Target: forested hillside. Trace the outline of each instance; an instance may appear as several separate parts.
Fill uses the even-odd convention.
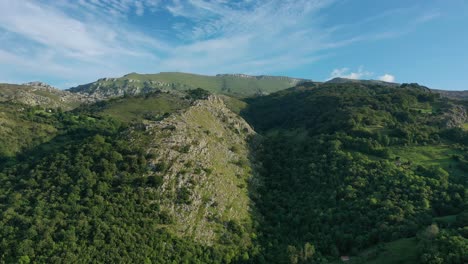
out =
[[[202,90],[193,90],[183,94],[156,93],[82,106],[73,111],[67,112],[23,105],[3,103],[2,108],[17,112],[7,118],[14,130],[21,128],[24,132],[12,142],[9,134],[1,138],[0,145],[10,151],[2,153],[0,163],[0,263],[117,263],[122,262],[153,263],[229,263],[248,260],[256,251],[251,237],[253,225],[249,211],[248,183],[251,169],[247,157],[247,139],[253,132],[245,122],[225,107],[223,101]],[[34,135],[37,139],[27,139]]]
[[[154,75],[131,75],[122,79],[101,81],[92,85],[79,87],[82,94],[24,86],[0,86],[2,96],[9,99],[0,101],[0,263],[340,263],[340,256],[350,256],[350,263],[468,263],[468,241],[467,181],[468,169],[468,118],[466,101],[447,99],[418,84],[391,84],[376,82],[347,82],[342,80],[326,83],[303,83],[285,90],[286,84],[300,80],[286,79],[269,87],[274,78],[231,75],[211,77],[171,74]],[[230,98],[212,79],[229,81],[240,93]],[[247,95],[262,94],[246,86],[246,82],[265,85],[260,90],[276,93],[239,99]],[[194,83],[165,90],[154,78],[165,78],[166,82]],[[138,86],[152,81],[160,88]]]
[[[326,262],[338,257],[352,255],[356,263],[415,263],[464,263],[468,260],[467,219],[468,132],[462,128],[468,122],[464,108],[427,90],[416,85],[404,85],[400,87],[354,84],[330,84],[319,85],[306,85],[267,96],[248,100],[249,108],[244,111],[244,115],[257,131],[263,135],[263,149],[258,152],[258,160],[264,164],[260,172],[262,184],[255,202],[262,218],[259,227],[264,260],[268,263],[301,263]],[[394,253],[390,259],[379,259],[379,254],[392,249],[384,246],[384,242],[394,241],[418,236],[419,247],[412,242],[409,247]],[[361,250],[380,244],[380,248],[360,254]],[[407,259],[398,259],[398,255],[406,255]]]

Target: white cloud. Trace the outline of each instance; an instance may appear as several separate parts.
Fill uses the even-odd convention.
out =
[[[80,53],[90,56],[108,51],[111,48],[103,42],[107,38],[112,41],[112,32],[107,32],[104,37],[94,38],[101,33],[105,33],[103,29],[99,28],[87,28],[84,24],[77,20],[72,19],[59,12],[45,9],[31,2],[26,1],[5,0],[0,2],[0,27],[7,31],[19,34],[41,44],[49,46],[58,49],[66,50],[71,53]]]
[[[343,68],[334,69],[331,73],[328,79],[329,80],[335,78],[339,78],[356,79],[370,79],[373,75],[374,77],[374,73],[367,71],[361,66],[362,67],[359,67],[357,71],[352,71],[348,68],[345,67]],[[378,81],[379,80],[387,82],[395,82],[396,77],[390,74],[385,74],[383,75],[378,77]]]
[[[355,24],[325,27],[323,22],[326,18],[322,11],[335,0],[273,0],[265,1],[241,0],[237,1],[217,0],[42,0],[0,0],[0,79],[14,79],[7,72],[16,76],[40,73],[47,78],[62,76],[61,83],[81,83],[109,75],[114,76],[128,72],[188,71],[197,73],[212,74],[226,72],[243,72],[253,74],[263,74],[294,69],[314,62],[330,55],[331,50],[343,47],[356,42],[365,41],[383,32],[361,32],[361,28],[370,23],[377,24],[378,20],[389,16],[380,16]],[[360,68],[356,71],[344,68],[333,70],[331,77],[366,78],[373,74]],[[143,27],[133,24],[136,16],[144,16],[148,24]],[[158,16],[166,11],[163,22]]]
[[[328,32],[319,30],[316,19],[320,10],[330,4],[332,1],[317,0],[281,1],[277,0],[269,1],[241,1],[233,5],[231,1],[211,1],[193,0],[188,2],[176,1],[166,8],[175,16],[189,20],[191,23],[179,24],[173,29],[178,30],[180,38],[192,41],[187,44],[176,47],[167,59],[161,62],[161,66],[166,69],[174,69],[180,71],[195,71],[205,73],[231,72],[262,73],[299,67],[317,60],[327,54],[318,55],[314,52],[329,50],[331,42],[339,44],[343,41],[332,41]]]
[[[116,27],[114,23],[99,20],[100,16],[83,19],[79,19],[69,15],[57,7],[47,5],[34,1],[0,0],[0,7],[0,60],[1,78],[13,79],[12,75],[24,75],[37,76],[37,75],[67,78],[74,82],[79,81],[96,79],[98,74],[113,75],[127,73],[135,64],[146,65],[150,62],[158,62],[158,53],[168,49],[168,45],[154,38],[128,28],[124,25]],[[92,1],[97,5],[103,1]],[[12,71],[13,66],[16,70]]]
[[[338,77],[342,78],[353,79],[362,79],[371,77],[373,74],[372,72],[366,71],[362,68],[364,67],[359,67],[357,72],[351,72],[349,68],[344,68],[334,69],[331,73],[329,79],[338,78]]]
[[[134,12],[138,15],[146,14],[148,8],[162,8],[157,1],[142,0],[138,1],[112,0],[78,0],[79,7],[97,15],[82,17],[76,5],[71,5],[69,0],[61,0],[62,5],[47,5],[32,1],[22,1],[4,0],[0,5],[0,28],[34,42],[32,46],[39,44],[43,47],[36,54],[52,51],[53,57],[37,64],[42,65],[46,62],[50,65],[63,64],[64,68],[82,68],[76,64],[89,63],[81,72],[91,72],[95,69],[114,71],[116,67],[128,68],[129,72],[138,70],[130,66],[137,64],[140,70],[144,67],[139,62],[143,60],[150,66],[143,69],[149,72],[177,70],[211,74],[231,71],[253,73],[264,73],[269,70],[276,70],[295,67],[315,61],[323,55],[318,56],[313,52],[328,48],[329,36],[319,31],[311,19],[319,10],[329,4],[328,0],[273,1],[263,2],[242,1],[235,4],[228,1],[204,1],[200,0],[182,1],[173,1],[171,5],[166,6],[173,15],[180,16],[191,22],[178,24],[177,35],[185,41],[180,43],[169,43],[120,25],[123,19],[118,16]],[[64,11],[73,9],[74,16],[69,15]],[[50,74],[56,74],[55,68],[43,67],[51,70]],[[104,15],[108,13],[119,15],[115,18]],[[275,41],[284,39],[288,35],[287,41]],[[38,59],[34,55],[29,59]],[[66,62],[70,60],[77,61],[73,63]]]
[[[377,78],[379,79],[379,80],[387,82],[395,82],[395,76],[394,76],[390,74],[385,74]]]
[[[196,39],[205,39],[208,37],[221,35],[226,36],[246,33],[269,36],[272,34],[277,34],[287,29],[296,29],[287,33],[291,33],[301,30],[305,30],[311,33],[317,29],[315,23],[310,23],[314,20],[313,15],[323,8],[329,5],[332,1],[328,0],[288,0],[252,1],[248,0],[240,1],[234,5],[232,2],[219,0],[215,1],[193,0],[189,1],[173,1],[173,4],[166,7],[172,15],[190,20],[195,23],[187,24],[185,31],[185,37]]]

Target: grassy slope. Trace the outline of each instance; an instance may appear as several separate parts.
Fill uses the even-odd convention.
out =
[[[274,77],[261,79],[237,77],[238,76],[208,76],[185,73],[169,72],[154,74],[140,74],[132,73],[116,79],[102,79],[90,84],[77,87],[71,91],[83,89],[90,91],[94,91],[99,85],[100,89],[113,89],[117,87],[123,87],[142,88],[149,85],[150,87],[167,89],[184,90],[198,88],[202,88],[211,92],[218,93],[222,93],[241,97],[254,95],[258,93],[271,93],[291,87],[295,84],[290,78],[280,77]]]
[[[106,103],[105,106],[95,112],[95,114],[111,117],[124,122],[140,121],[146,118],[156,118],[162,116],[167,113],[168,114],[188,106],[189,102],[178,97],[165,94],[160,94],[158,95],[154,95],[147,97],[135,97],[114,99]]]
[[[287,88],[291,87],[292,85],[288,80],[279,78],[265,79],[244,78],[233,76],[209,76],[193,74],[172,72],[165,72],[157,74],[129,74],[124,77],[130,79],[135,79],[143,81],[161,81],[171,83],[178,83],[196,88],[198,87],[203,88],[212,92],[225,92],[240,95],[250,95],[260,91],[271,93]]]
[[[416,238],[403,238],[388,243],[384,243],[378,246],[369,249],[362,252],[357,256],[351,257],[350,261],[345,263],[356,264],[393,264],[397,263],[402,264],[407,264],[418,263],[417,244]],[[332,263],[338,264],[343,262],[339,260]]]
[[[248,104],[243,101],[232,97],[226,96],[222,96],[222,98],[227,108],[228,108],[232,111],[237,114],[240,114],[242,110],[246,108]]]
[[[461,177],[466,174],[458,168],[457,163],[452,157],[452,155],[463,154],[462,151],[457,149],[450,145],[429,145],[427,146],[417,146],[395,147],[391,147],[389,148],[394,155],[402,158],[402,162],[411,161],[414,165],[435,166],[440,166],[449,173],[453,176],[457,176]]]
[[[14,155],[24,149],[29,148],[35,145],[49,140],[56,134],[57,130],[54,126],[44,123],[40,123],[29,120],[25,118],[24,110],[28,106],[4,103],[0,103],[0,157],[4,156],[9,157]]]
[[[9,157],[13,156],[17,153],[48,141],[57,135],[58,130],[51,121],[46,118],[52,114],[45,110],[48,105],[38,106],[34,108],[27,105],[4,102],[0,102],[0,156]],[[83,107],[78,109],[78,113],[84,111],[92,115],[109,117],[124,122],[140,122],[146,119],[158,120],[180,109],[185,108],[189,105],[189,101],[177,96],[162,93],[147,96],[120,98]],[[13,85],[8,85],[9,89],[1,89],[3,95],[13,95],[18,91],[14,89],[23,89]],[[56,99],[59,97],[44,91],[34,91],[51,97]]]
[[[447,215],[449,216],[437,217],[433,218],[433,221],[437,223],[442,223],[446,225],[450,225],[456,222],[457,215]]]

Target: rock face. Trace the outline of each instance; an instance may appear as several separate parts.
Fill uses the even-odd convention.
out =
[[[453,105],[453,106],[443,113],[441,122],[443,127],[449,128],[460,127],[464,125],[464,124],[468,122],[468,114],[466,108],[460,105]]]
[[[90,98],[95,101],[99,101],[108,99],[114,97],[120,97],[126,95],[136,95],[159,91],[168,91],[172,84],[166,82],[158,81],[143,81],[136,79],[124,79],[122,80],[114,78],[103,78],[93,83],[82,85],[72,88],[69,91],[76,94],[80,94]]]
[[[156,191],[160,194],[157,202],[163,210],[167,212],[176,223],[176,232],[182,236],[193,237],[197,241],[208,245],[219,239],[226,230],[228,223],[233,222],[246,226],[251,225],[249,210],[251,204],[247,187],[247,183],[252,177],[251,163],[249,159],[248,144],[249,138],[255,135],[253,129],[241,118],[227,108],[221,98],[217,96],[211,96],[206,100],[196,101],[192,106],[159,122],[152,122],[146,125],[146,133],[153,139],[146,144],[148,154],[154,158],[150,160],[151,175],[163,177],[163,185]]]
[[[41,89],[46,90],[50,92],[59,90],[45,83],[37,81],[33,82],[29,82],[22,85],[29,86],[33,87],[37,89]]]
[[[201,88],[209,91],[213,93],[218,93],[241,97],[250,96],[258,94],[267,94],[292,87],[298,84],[309,80],[279,76],[253,76],[242,74],[221,74],[214,76],[199,75],[195,74],[172,72],[164,72],[156,74],[143,74],[131,73],[119,78],[104,78],[100,79],[95,82],[75,87],[68,89],[72,92],[85,94],[99,100],[111,97],[116,97],[124,95],[134,95],[158,90],[181,91],[192,89]]]
[[[468,90],[461,91],[457,91],[439,90],[434,89],[431,91],[433,91],[440,94],[441,96],[453,99],[462,100],[468,100]]]
[[[41,106],[53,108],[57,108],[60,107],[66,110],[71,109],[82,103],[90,102],[94,102],[94,99],[84,94],[77,93],[73,93],[55,88],[47,84],[40,82],[31,82],[22,85],[4,84],[0,84],[0,102],[9,102],[20,103],[35,106]]]

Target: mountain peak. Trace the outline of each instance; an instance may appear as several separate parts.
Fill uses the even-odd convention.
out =
[[[236,74],[217,74],[216,77],[233,77],[251,79],[255,79],[259,80],[266,79],[271,79],[288,80],[307,81],[313,81],[309,79],[297,78],[285,76],[264,75],[251,75],[239,73]]]
[[[25,83],[22,85],[27,86],[28,86],[36,88],[49,89],[54,89],[54,90],[58,89],[46,83],[38,81],[34,81],[32,82]]]
[[[326,83],[333,83],[337,84],[350,83],[369,84],[376,84],[380,85],[389,86],[395,87],[400,85],[399,83],[387,82],[379,80],[370,80],[358,79],[354,79],[339,77],[337,77],[330,80],[326,81]]]

